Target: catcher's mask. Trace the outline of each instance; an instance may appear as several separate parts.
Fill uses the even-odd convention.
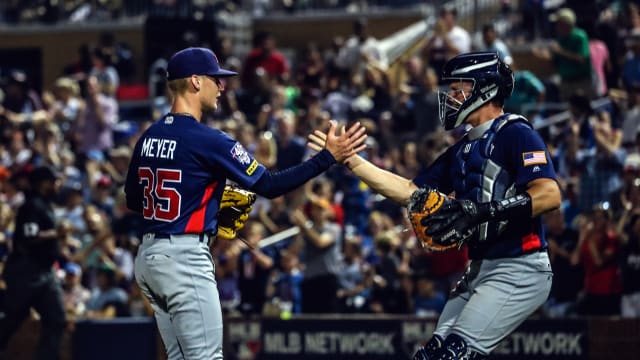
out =
[[[438,97],[439,103],[439,118],[445,129],[450,130],[462,125],[468,116],[474,111],[488,102],[496,100],[503,101],[512,95],[514,83],[513,75],[509,66],[500,60],[496,52],[474,52],[456,56],[446,63],[442,71],[441,82],[451,87],[443,91],[439,91]],[[457,96],[458,91],[462,96]],[[456,85],[450,84],[459,83]]]

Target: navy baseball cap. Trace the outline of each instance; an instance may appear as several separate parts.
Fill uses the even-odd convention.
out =
[[[238,75],[238,73],[220,68],[219,62],[215,54],[209,49],[197,47],[190,47],[177,52],[170,59],[167,68],[167,78],[169,81],[177,79],[190,77],[192,75],[205,75],[217,77],[226,77]]]

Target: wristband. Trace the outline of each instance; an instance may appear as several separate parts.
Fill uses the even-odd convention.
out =
[[[531,197],[526,191],[508,198],[479,204],[478,209],[479,217],[484,221],[499,221],[521,219],[530,219],[532,214],[532,201]]]

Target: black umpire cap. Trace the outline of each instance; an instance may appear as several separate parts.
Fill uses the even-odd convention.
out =
[[[59,172],[53,168],[49,166],[40,166],[33,169],[29,174],[29,181],[32,186],[38,185],[40,183],[44,181],[55,181],[60,178]]]

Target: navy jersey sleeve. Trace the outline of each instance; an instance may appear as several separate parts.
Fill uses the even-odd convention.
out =
[[[521,123],[514,123],[503,129],[496,140],[496,151],[504,156],[504,164],[512,175],[517,186],[524,186],[535,179],[544,178],[556,179],[555,171],[551,159],[550,155],[544,142],[538,133],[525,124]]]
[[[200,127],[204,129],[199,136],[198,141],[194,143],[196,153],[202,158],[203,162],[212,169],[220,171],[224,171],[224,176],[232,180],[245,188],[251,188],[262,175],[265,171],[264,165],[258,163],[248,151],[237,141],[222,131],[204,126]]]
[[[434,161],[434,163],[423,171],[412,180],[419,187],[424,187],[428,186],[432,188],[435,188],[444,193],[448,194],[453,192],[453,182],[451,178],[451,167],[456,152],[459,147],[459,143],[450,147]]]
[[[126,178],[124,192],[125,190],[125,196],[127,207],[131,210],[138,213],[142,212],[143,202],[143,194],[140,188],[136,171],[137,171],[139,159],[137,155],[140,151],[140,142],[138,142],[134,148],[131,159]]]

